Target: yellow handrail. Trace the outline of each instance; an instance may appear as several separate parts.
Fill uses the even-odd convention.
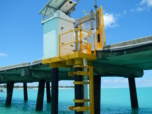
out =
[[[75,29],[76,33],[76,37],[77,35],[76,41],[73,42],[69,42],[65,44],[61,44],[61,36],[62,36],[71,32],[74,32],[74,30],[70,30],[66,32],[60,34],[59,37],[59,58],[61,55],[61,47],[64,46],[74,43],[77,43],[77,53],[79,50],[78,44],[81,42],[82,43],[88,44],[94,46],[94,55],[96,55],[95,42],[95,33],[91,32],[91,30],[87,31],[88,30],[81,30],[84,32],[88,33],[87,37],[89,37],[90,34],[93,34],[94,42],[95,43],[82,42],[78,40],[78,33],[79,29],[77,28]]]
[[[69,31],[59,34],[59,58],[60,56],[61,48],[60,50],[61,45],[60,44],[61,40],[61,36],[69,33],[75,31],[73,30],[69,30]]]
[[[74,31],[75,30],[70,30],[66,32],[60,34],[59,36],[66,34],[67,34]]]
[[[94,46],[94,44],[86,42],[81,42],[87,44]]]
[[[89,33],[89,32],[90,31],[84,30],[81,31],[85,32]],[[92,32],[91,32],[90,33],[91,34],[96,34]]]
[[[74,43],[76,43],[76,41],[72,42],[69,42],[65,44],[59,45],[60,47],[68,45]]]

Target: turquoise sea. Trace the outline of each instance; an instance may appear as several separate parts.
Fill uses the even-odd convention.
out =
[[[139,105],[139,109],[135,110],[132,110],[131,107],[130,100],[129,89],[127,88],[102,88],[101,91],[101,114],[152,114],[152,87],[148,87],[150,88],[137,88],[138,100]],[[26,102],[24,102],[23,97],[23,89],[14,89],[11,107],[5,107],[6,92],[5,88],[3,93],[0,93],[0,114],[50,114],[51,112],[51,104],[47,104],[46,101],[46,95],[45,93],[44,100],[43,111],[41,112],[37,112],[35,111],[37,95],[37,89],[28,89],[28,99],[30,99]],[[69,112],[68,110],[68,106],[72,106],[74,105],[73,101],[74,97],[74,89],[59,89],[59,114],[74,114],[74,112]]]

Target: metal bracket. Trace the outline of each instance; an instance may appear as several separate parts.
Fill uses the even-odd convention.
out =
[[[77,107],[71,106],[67,109],[71,110],[75,110],[76,112],[80,112],[90,110],[90,107]]]

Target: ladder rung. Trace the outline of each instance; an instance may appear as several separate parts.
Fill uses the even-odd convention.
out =
[[[74,103],[79,103],[90,102],[90,99],[77,100],[76,99],[72,101],[76,102]]]
[[[68,72],[68,75],[71,76],[77,75],[82,76],[89,76],[91,74],[88,72],[82,71],[79,71],[75,72]]]
[[[71,110],[75,110],[76,112],[80,112],[90,110],[90,107],[79,107],[71,106],[67,109]]]
[[[68,76],[74,76],[73,72],[68,72]]]
[[[88,68],[89,70],[90,66],[83,66],[83,68]]]
[[[83,68],[83,65],[74,65],[74,68]]]
[[[86,82],[76,81],[78,82],[73,82],[73,84],[78,85],[86,84],[90,84],[90,82]]]

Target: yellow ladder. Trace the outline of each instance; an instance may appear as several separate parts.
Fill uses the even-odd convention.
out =
[[[77,112],[81,112],[89,110],[90,112],[90,114],[94,114],[94,88],[93,73],[93,67],[91,66],[85,66],[82,68],[86,68],[90,71],[86,72],[84,71],[70,72],[67,74],[70,76],[78,75],[76,76],[87,76],[89,77],[89,81],[85,82],[81,81],[83,82],[74,82],[75,85],[80,85],[80,84],[84,85],[85,84],[89,84],[89,98],[91,99],[74,99],[75,104],[76,103],[79,103],[90,102],[90,106],[77,107],[73,106],[69,106],[69,110],[75,110]]]

